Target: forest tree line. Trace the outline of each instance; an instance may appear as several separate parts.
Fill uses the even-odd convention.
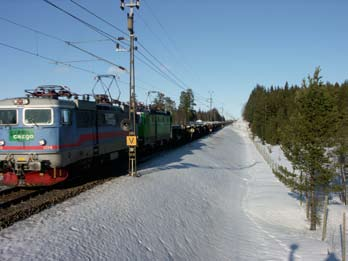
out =
[[[196,111],[194,107],[196,106],[195,99],[193,91],[189,88],[181,92],[178,107],[176,104],[171,98],[166,96],[162,93],[158,91],[157,95],[152,102],[150,106],[152,109],[160,111],[169,111],[172,115],[174,124],[186,124],[186,123],[198,120],[207,121],[225,121],[224,116],[220,115],[219,111],[215,108],[206,111],[200,110]]]
[[[348,81],[338,83],[322,82],[319,66],[312,76],[306,77],[300,86],[296,85],[291,86],[287,83],[281,87],[272,86],[267,88],[258,84],[253,90],[243,110],[243,117],[249,124],[252,134],[259,137],[262,141],[274,145],[279,143],[287,157],[292,163],[294,169],[301,173],[300,177],[288,172],[281,180],[292,189],[305,194],[310,207],[310,229],[315,231],[318,218],[317,214],[318,208],[318,195],[323,192],[328,193],[334,191],[342,192],[342,199],[346,204],[346,177],[345,172],[348,162]]]

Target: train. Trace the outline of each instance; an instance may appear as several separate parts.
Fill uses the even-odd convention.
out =
[[[126,104],[112,99],[105,94],[93,95],[79,95],[72,93],[68,87],[56,85],[44,85],[31,90],[26,90],[27,96],[0,100],[0,184],[8,186],[51,186],[66,180],[75,166],[89,167],[97,163],[118,159],[122,153],[127,153],[126,137],[128,133],[127,127],[129,115],[129,108]],[[200,122],[174,126],[170,112],[153,110],[146,108],[138,109],[136,118],[138,146],[140,151],[145,151],[170,144],[179,144],[211,132],[223,126],[224,122],[214,122],[206,123]]]

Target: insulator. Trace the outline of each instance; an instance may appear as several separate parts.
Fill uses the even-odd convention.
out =
[[[129,30],[132,35],[133,33],[133,16],[128,14],[128,30]]]

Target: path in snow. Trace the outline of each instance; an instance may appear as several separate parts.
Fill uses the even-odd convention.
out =
[[[8,260],[189,260],[325,260],[326,245],[313,239],[303,229],[300,217],[289,220],[283,225],[276,223],[278,219],[286,219],[287,214],[297,213],[297,202],[289,197],[285,188],[277,182],[264,162],[246,136],[240,125],[235,127],[228,127],[217,133],[173,151],[165,153],[160,157],[140,166],[141,178],[123,177],[118,178],[14,225],[0,232],[0,260]],[[283,213],[277,214],[284,202],[291,205]],[[280,193],[286,193],[278,200],[271,201]],[[301,224],[292,226],[293,222]]]

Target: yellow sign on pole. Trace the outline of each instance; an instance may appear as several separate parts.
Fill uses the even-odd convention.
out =
[[[126,142],[127,144],[127,146],[137,146],[137,137],[135,136],[127,136]]]

